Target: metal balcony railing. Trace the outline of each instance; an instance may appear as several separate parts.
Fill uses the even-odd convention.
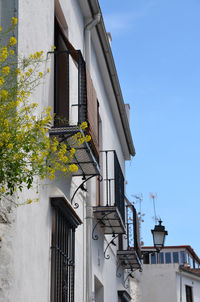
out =
[[[101,173],[103,180],[99,184],[99,193],[97,206],[94,207],[94,212],[95,216],[100,223],[101,221],[101,226],[104,230],[104,234],[119,234],[125,233],[125,215],[124,192],[124,178],[115,150],[106,150],[101,152]]]
[[[99,164],[98,133],[98,103],[94,87],[80,50],[64,50],[54,52],[55,63],[54,100],[54,111],[55,115],[54,126],[50,131],[50,135],[59,137],[60,141],[65,141],[69,148],[73,143],[73,147],[77,150],[74,159],[71,163],[78,164],[79,170],[73,175],[78,176],[82,176],[99,175],[100,171]],[[88,124],[88,128],[83,131],[84,135],[91,135],[91,142],[86,142],[80,146],[74,144],[72,136],[80,131],[80,124],[86,121]]]
[[[129,203],[126,207],[126,228],[127,232],[125,236],[119,236],[119,248],[117,254],[120,262],[123,267],[127,269],[141,269],[141,260],[140,237],[140,228],[138,216],[135,207],[131,204]]]

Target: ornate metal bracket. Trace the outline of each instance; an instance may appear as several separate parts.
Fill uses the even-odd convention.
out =
[[[119,235],[120,234],[117,235],[113,234],[114,239],[113,237],[112,239],[108,244],[104,252],[104,258],[106,259],[110,259],[110,255],[108,253],[106,256],[106,252],[111,244],[116,246],[115,242],[114,241]]]
[[[83,182],[78,186],[73,195],[70,202],[71,202],[72,205],[75,196],[79,189],[80,189],[87,192],[87,190],[84,186],[84,183],[88,181],[90,179],[96,176],[97,176],[99,181],[103,181],[101,180],[103,179],[101,175],[92,175],[86,179],[85,178],[84,176],[83,178]],[[79,206],[79,204],[78,203],[74,203],[74,206],[73,206],[76,210]]]
[[[138,269],[133,270],[132,268],[131,270],[127,275],[124,281],[124,286],[127,290],[129,287],[129,282],[127,282],[129,277],[134,278],[133,273]]]
[[[93,229],[92,234],[92,239],[94,240],[98,240],[98,238],[99,238],[97,234],[94,234],[94,232],[96,228],[98,225],[98,224],[102,223],[101,224],[105,225],[103,221],[105,217],[109,216],[109,215],[113,213],[107,213],[103,215],[101,219],[98,219],[98,220]]]
[[[119,271],[119,270],[121,267],[121,263],[119,260],[118,263],[116,272],[116,276],[119,278],[121,278],[122,275]]]

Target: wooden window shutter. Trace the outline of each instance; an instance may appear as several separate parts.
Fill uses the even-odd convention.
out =
[[[86,67],[86,79],[87,99],[87,115],[89,127],[88,129],[88,133],[92,138],[91,142],[92,148],[94,152],[96,157],[100,156],[99,155],[98,133],[98,103],[97,99],[96,92],[93,85],[92,80],[88,71]]]
[[[60,31],[58,23],[56,21],[55,26],[55,44],[56,48],[55,57],[55,92],[54,111],[55,115],[56,113],[55,122],[56,126],[63,126],[68,124],[69,120],[69,54],[66,52],[61,52],[63,51],[67,51],[67,48]]]

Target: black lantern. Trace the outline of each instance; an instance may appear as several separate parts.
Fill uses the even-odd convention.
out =
[[[158,252],[164,247],[165,237],[167,234],[168,236],[168,232],[166,231],[164,226],[162,226],[162,222],[163,221],[159,220],[159,224],[154,226],[156,227],[153,229],[155,230],[151,230],[153,237],[154,246]]]

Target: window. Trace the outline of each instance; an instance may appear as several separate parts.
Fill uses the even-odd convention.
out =
[[[55,67],[54,90],[54,105],[55,121],[55,125],[57,126],[61,126],[65,125],[68,120],[69,122],[69,54],[67,51],[67,47],[63,38],[60,27],[59,26],[57,21],[55,19],[55,44],[56,50],[54,59],[55,61]]]
[[[193,296],[192,287],[187,285],[185,286],[186,292],[186,302],[193,302]]]
[[[154,254],[151,254],[151,264],[156,264],[156,253],[152,253]]]
[[[143,257],[143,264],[149,264],[149,254],[144,254]]]
[[[179,263],[179,256],[178,252],[173,252],[173,263]]]
[[[74,281],[75,259],[75,229],[81,222],[76,214],[70,207],[67,202],[64,198],[52,198],[51,203],[53,208],[52,223],[52,244],[51,249],[52,253],[51,258],[51,302],[69,301],[74,302]]]
[[[181,251],[180,254],[181,260],[181,264],[187,263],[186,262],[186,260],[185,251]]]
[[[169,252],[165,253],[165,263],[171,263],[171,254],[172,253]]]
[[[162,251],[161,254],[160,252],[158,256],[159,258],[159,263],[162,264],[164,263],[164,255]]]

